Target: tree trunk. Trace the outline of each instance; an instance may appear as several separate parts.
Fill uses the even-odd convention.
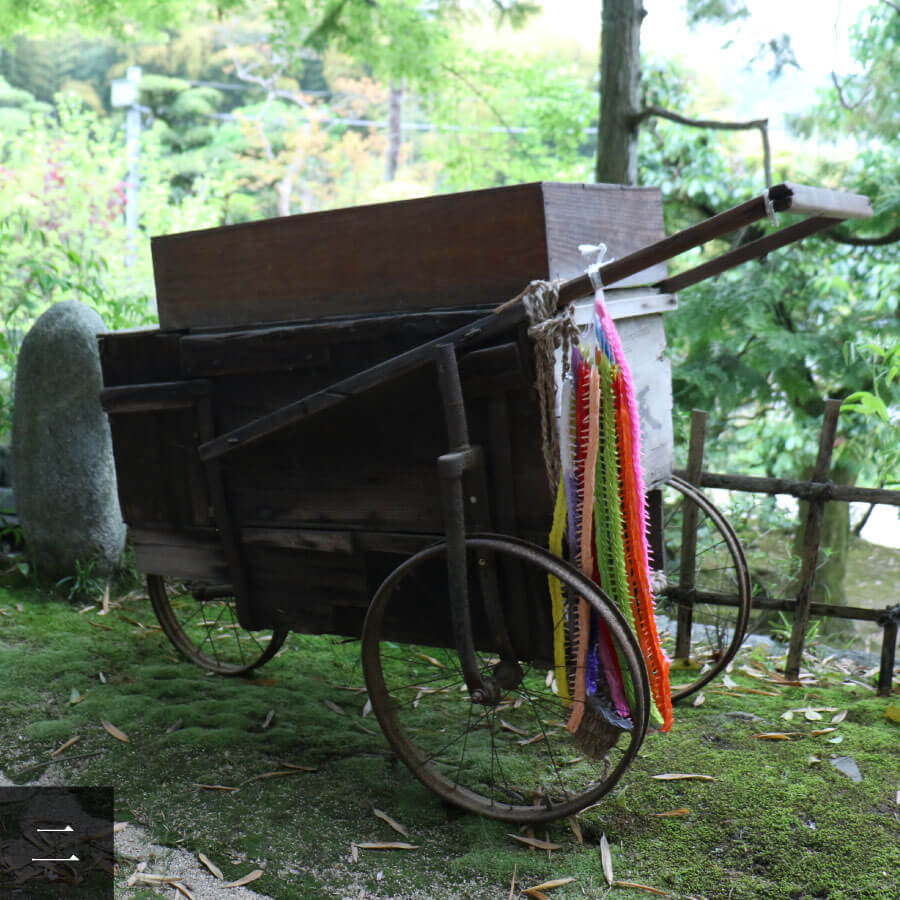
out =
[[[632,118],[639,112],[640,94],[640,27],[646,13],[642,6],[642,0],[603,0],[600,77],[600,97],[596,181],[604,183],[637,184],[637,149],[638,127]]]
[[[389,91],[387,129],[387,144],[385,160],[385,181],[390,182],[396,177],[402,140],[402,107],[404,91],[403,80],[391,82]]]

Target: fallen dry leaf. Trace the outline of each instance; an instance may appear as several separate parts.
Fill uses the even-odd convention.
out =
[[[188,900],[196,900],[195,896],[181,881],[177,881],[172,883],[173,887]]]
[[[382,850],[417,850],[419,845],[403,842],[362,842],[355,845],[360,849],[381,851]]]
[[[704,704],[706,697],[702,692],[697,695],[692,703],[693,706],[698,707]]]
[[[528,735],[527,731],[511,725],[500,717],[499,721],[502,728],[513,733],[518,735],[524,737]]]
[[[104,591],[101,602],[101,608],[100,615],[105,615],[109,613],[110,609],[110,589],[109,584],[107,584]]]
[[[579,845],[583,845],[584,842],[583,837],[583,833],[577,820],[574,816],[569,818],[569,823]]]
[[[386,813],[377,808],[373,807],[373,812],[375,816],[383,821],[391,827],[391,828],[407,838],[409,837],[408,830]]]
[[[212,862],[203,852],[198,853],[198,858],[211,873],[219,880],[224,880],[224,875],[217,865]]]
[[[534,849],[547,850],[555,850],[562,849],[562,845],[560,845],[534,837],[530,837],[508,833],[508,836]]]
[[[800,732],[780,733],[775,732],[771,733],[759,733],[752,736],[756,739],[773,740],[790,740],[794,737],[801,737],[805,736],[805,732]]]
[[[691,811],[687,808],[679,808],[669,811],[651,814],[656,817],[673,817],[689,815]]]
[[[607,838],[604,831],[601,836],[600,846],[601,860],[604,876],[609,886],[613,885],[614,878],[612,865],[611,854]]]
[[[301,774],[303,770],[299,768],[292,768],[290,769],[269,771],[269,772],[259,774],[251,777],[242,782],[241,785],[245,785],[256,781],[275,777]]]
[[[540,741],[546,739],[546,734],[541,733],[529,738],[517,741],[518,744],[523,746],[532,744]]]
[[[243,886],[257,880],[258,879],[263,876],[264,872],[262,869],[257,869],[233,882],[226,883],[223,887],[236,887]]]
[[[215,791],[233,792],[239,790],[239,787],[200,783],[193,783],[194,787],[199,789]]]
[[[540,884],[527,889],[524,889],[526,893],[529,891],[545,891],[554,889],[576,881],[573,877],[565,877],[567,878],[555,879]]]
[[[137,871],[131,877],[137,882],[141,882],[149,884],[174,884],[180,880],[179,876],[162,875],[158,874],[150,873],[143,871]]]
[[[805,718],[809,721],[820,721],[822,717],[821,713],[812,708],[808,708],[804,710],[804,714]]]
[[[289,762],[279,761],[277,765],[287,768],[310,772],[314,772],[318,771],[318,767],[294,764]]]
[[[838,724],[842,722],[846,717],[848,713],[848,709],[842,709],[833,716],[831,720],[832,724]]]
[[[807,765],[810,766],[822,763],[822,761],[818,756],[814,755],[810,755],[807,760]]]
[[[426,654],[417,651],[414,655],[419,657],[426,661],[432,665],[439,668],[447,668],[445,664],[441,663],[440,661],[433,657]]]
[[[826,728],[816,729],[811,731],[810,734],[813,736],[818,736],[835,732],[837,729],[834,727],[824,727]]]
[[[275,709],[270,709],[267,714],[260,730],[266,730],[271,724],[273,720],[275,715]]]
[[[724,674],[722,678],[722,682],[726,688],[733,689],[738,687],[737,683],[727,674]]]
[[[372,712],[372,706],[371,699],[367,698],[367,699],[362,709],[361,714],[362,717],[366,717],[368,715]]]
[[[549,900],[548,895],[542,891],[532,888],[522,890],[524,894],[537,900]]]
[[[179,719],[168,727],[164,733],[167,735],[171,734],[181,729],[184,725],[183,719]]]
[[[351,862],[358,862],[359,856],[357,844],[353,843],[351,845]]]
[[[111,736],[120,741],[126,743],[130,743],[130,739],[127,734],[126,734],[114,725],[105,719],[100,719],[101,723],[103,727]]]
[[[788,710],[781,715],[781,719],[786,721],[790,721],[793,719],[794,711],[792,710]]]
[[[342,707],[330,700],[325,699],[324,704],[332,711],[340,715],[345,715],[345,712]]]
[[[662,890],[649,886],[637,883],[621,881],[615,881],[611,886],[618,887],[624,887],[641,890],[658,895],[667,897],[671,897],[672,895]]]
[[[509,894],[507,900],[514,900],[515,896],[515,890],[517,870],[517,864],[518,863],[514,864],[514,869],[511,880]]]
[[[693,774],[689,773],[685,774],[673,773],[668,773],[650,776],[656,780],[672,781],[679,780],[701,780],[710,781],[715,780],[713,776],[702,774]]]
[[[57,756],[72,746],[80,740],[80,735],[75,735],[60,746],[56,750],[52,751],[51,756]]]

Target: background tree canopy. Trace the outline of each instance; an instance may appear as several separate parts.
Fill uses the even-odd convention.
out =
[[[331,207],[533,180],[591,181],[597,162],[597,57],[550,39],[518,40],[516,31],[541,5],[523,0],[237,0],[108,4],[99,0],[15,0],[0,11],[0,340],[2,375],[0,430],[9,431],[9,391],[18,344],[33,318],[54,301],[77,295],[93,304],[113,328],[153,321],[148,235]],[[900,130],[900,10],[894,2],[873,1],[851,32],[854,67],[822,83],[816,104],[790,121],[791,144],[773,147],[772,179],[813,183],[868,194],[877,216],[857,226],[840,228],[682,293],[679,313],[668,317],[678,428],[693,405],[711,411],[712,466],[795,475],[811,457],[824,396],[846,399],[845,440],[839,448],[837,471],[844,479],[891,485],[900,480],[897,442],[900,314],[898,259],[900,178],[895,138]],[[708,86],[683,60],[645,57],[634,71],[634,90],[602,117],[617,117],[630,132],[638,183],[661,186],[670,231],[759,193],[765,182],[758,133],[690,127],[658,112],[705,120],[729,85]],[[110,83],[133,65],[141,66],[140,233],[133,265],[129,265],[122,207],[127,169],[122,111],[109,107]],[[689,0],[686,21],[737,27],[753,5],[737,0]],[[760,52],[773,77],[796,64],[788,36],[775,34]],[[634,0],[605,0],[604,23],[614,46],[625,44],[621,10],[641,11]]]

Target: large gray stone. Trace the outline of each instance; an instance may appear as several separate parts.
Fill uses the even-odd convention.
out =
[[[92,562],[92,574],[108,574],[120,559],[126,535],[118,504],[109,424],[98,400],[102,382],[96,336],[107,329],[96,311],[74,300],[55,304],[38,319],[23,341],[17,366],[12,447],[14,484],[18,516],[33,567],[41,580],[55,580],[74,573],[77,561],[83,567]]]

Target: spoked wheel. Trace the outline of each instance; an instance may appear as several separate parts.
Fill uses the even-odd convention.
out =
[[[602,592],[570,565],[535,546],[509,538],[485,535],[467,538],[470,605],[479,668],[483,677],[498,673],[500,658],[491,652],[477,567],[494,560],[505,610],[529,618],[529,603],[545,603],[549,614],[548,574],[556,577],[562,585],[564,610],[573,610],[579,596],[585,598],[606,628],[628,686],[631,717],[604,734],[592,757],[587,756],[565,726],[572,706],[559,695],[552,661],[517,660],[523,672],[490,703],[470,700],[453,640],[447,591],[446,546],[443,542],[419,552],[396,569],[379,588],[368,611],[362,638],[363,667],[371,705],[391,746],[416,777],[450,803],[493,818],[515,822],[540,822],[574,814],[610,791],[635,756],[645,734],[649,713],[649,684],[639,648],[625,621]]]
[[[201,667],[218,674],[235,675],[246,673],[268,661],[283,644],[288,632],[267,630],[250,632],[242,628],[238,621],[234,597],[202,586],[188,584],[156,575],[148,575],[147,582],[149,595],[159,623],[172,644],[190,660]]]
[[[655,588],[657,625],[664,648],[672,660],[670,675],[673,701],[682,699],[694,693],[722,672],[740,648],[746,631],[751,605],[750,574],[741,545],[729,522],[700,490],[675,475],[663,487],[663,532],[665,551],[664,585]],[[696,540],[691,539],[692,521],[696,521]]]

